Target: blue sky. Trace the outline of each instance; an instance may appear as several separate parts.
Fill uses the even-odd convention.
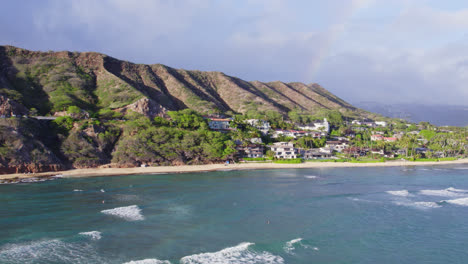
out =
[[[297,1],[285,0],[117,0],[45,0],[41,1],[17,0],[3,3],[0,12],[0,43],[36,50],[98,51],[120,59],[149,64],[160,63],[177,68],[219,71],[248,80],[272,81],[279,80],[287,82],[298,81],[306,83],[317,82],[340,97],[351,102],[369,101],[388,102],[413,102],[468,105],[468,2],[460,0],[443,1],[437,0],[310,0]]]

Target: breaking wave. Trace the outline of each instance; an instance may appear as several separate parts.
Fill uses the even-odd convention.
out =
[[[180,261],[180,263],[185,264],[202,264],[206,263],[213,264],[224,264],[228,263],[233,264],[253,264],[257,263],[280,264],[284,263],[284,259],[282,257],[274,255],[270,253],[265,251],[261,252],[256,252],[248,248],[254,243],[244,242],[236,246],[227,248],[216,252],[196,254],[184,257]]]
[[[80,232],[79,235],[86,236],[90,237],[92,240],[100,240],[102,237],[101,232],[97,231],[92,231],[88,232]]]
[[[419,191],[420,194],[425,195],[431,196],[450,197],[456,197],[467,196],[468,194],[468,190],[458,189],[452,188],[454,187],[449,187],[449,188],[438,190],[423,190]]]
[[[170,262],[166,260],[150,259],[145,259],[143,260],[131,261],[123,263],[124,264],[170,264]]]
[[[414,196],[407,191],[409,190],[398,190],[396,191],[386,191],[386,193],[397,196],[407,197],[410,196]]]
[[[144,216],[141,213],[141,209],[136,205],[130,205],[132,206],[120,207],[112,209],[102,210],[101,213],[118,217],[122,218],[129,221],[135,221],[144,220]]]
[[[440,202],[444,202],[457,205],[464,206],[468,206],[468,197],[466,197],[464,198],[455,199],[449,200],[444,200]]]
[[[286,253],[291,254],[292,254],[295,249],[296,249],[295,245],[299,245],[306,248],[309,246],[304,245],[301,243],[303,239],[301,238],[297,238],[292,240],[291,240],[287,242],[283,248]]]
[[[402,206],[412,207],[412,208],[424,210],[435,208],[439,208],[442,206],[435,202],[427,202],[421,201],[423,202],[394,202],[394,204]]]
[[[101,258],[90,244],[67,243],[57,239],[51,240],[44,240],[18,244],[10,244],[0,248],[0,262],[12,264],[19,263],[23,264],[38,263],[109,263],[106,260]]]
[[[310,175],[308,176],[304,176],[305,178],[310,179],[317,179],[318,177],[319,176]]]

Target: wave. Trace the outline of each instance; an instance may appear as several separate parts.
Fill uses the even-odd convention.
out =
[[[118,217],[122,218],[129,221],[135,221],[144,220],[144,216],[141,213],[141,209],[136,205],[130,205],[132,206],[120,207],[112,209],[102,210],[101,213]]]
[[[432,196],[451,197],[456,197],[467,196],[468,194],[468,190],[458,189],[452,188],[454,187],[449,187],[449,188],[438,190],[423,190],[419,191],[420,194],[425,195]]]
[[[51,240],[46,240],[34,241],[26,243],[16,244],[10,244],[0,248],[0,263],[5,263],[14,264],[19,263],[23,264],[42,263],[108,263],[108,261],[99,256],[93,247],[87,243],[67,243],[58,239]]]
[[[468,197],[466,197],[464,198],[455,199],[449,200],[444,200],[440,202],[444,202],[457,205],[464,206],[468,206]]]
[[[407,197],[410,196],[414,196],[407,191],[409,190],[398,190],[396,191],[386,191],[386,193],[397,196]]]
[[[295,245],[298,244],[302,245],[303,246],[301,242],[303,239],[301,238],[297,238],[292,240],[291,240],[287,242],[283,248],[286,253],[291,254],[292,254],[295,249]]]
[[[310,175],[308,176],[304,176],[305,178],[310,179],[315,179],[320,178],[318,176]]]
[[[82,192],[84,190],[79,189],[75,189],[72,191],[77,192]]]
[[[394,204],[402,206],[412,207],[412,208],[424,210],[435,208],[440,208],[441,206],[441,205],[435,202],[427,202],[421,201],[423,202],[394,202]]]
[[[132,261],[126,262],[122,264],[171,264],[170,262],[166,260],[150,259],[143,259],[145,260],[140,260]]]
[[[224,263],[236,264],[247,263],[252,264],[259,263],[280,264],[284,263],[284,259],[282,257],[274,255],[270,253],[265,251],[261,252],[256,252],[248,248],[255,243],[243,242],[236,246],[227,248],[216,252],[210,253],[206,253],[196,254],[188,256],[183,257],[180,261],[181,264],[200,264],[204,263],[215,264],[226,264]]]
[[[100,192],[104,193],[106,191],[103,189],[101,189]]]
[[[100,240],[102,237],[101,232],[97,231],[92,231],[88,232],[80,232],[79,235],[87,236],[91,238],[93,240]]]

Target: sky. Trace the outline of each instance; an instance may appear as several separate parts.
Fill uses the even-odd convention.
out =
[[[411,103],[468,105],[468,2],[464,0],[300,0],[65,0],[25,0],[7,1],[3,0],[0,12],[0,45],[10,45],[33,50],[97,51],[119,59],[148,64],[160,63],[176,68],[218,71],[247,80],[317,83],[343,99],[353,103],[368,101],[387,103]]]

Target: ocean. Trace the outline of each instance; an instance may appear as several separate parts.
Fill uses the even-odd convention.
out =
[[[174,263],[409,263],[468,263],[468,165],[449,166],[358,168],[291,169],[279,170],[221,171],[215,172],[62,179],[51,181],[0,186],[0,263],[125,263],[129,264]]]

